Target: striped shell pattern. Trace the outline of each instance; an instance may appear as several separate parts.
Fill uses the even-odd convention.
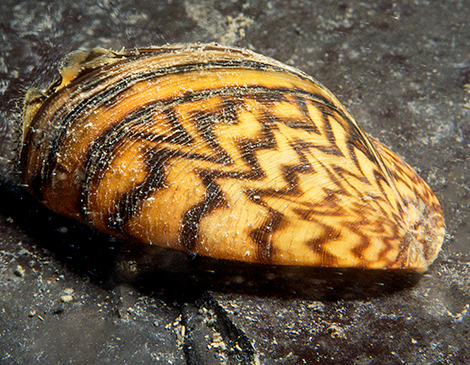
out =
[[[314,79],[299,70],[246,50],[210,45],[178,45],[119,52],[99,48],[71,53],[62,63],[60,79],[44,93],[32,88],[26,96],[23,126],[24,132],[20,163],[23,180],[32,194],[50,209],[88,224],[100,231],[136,241],[183,250],[217,258],[272,264],[383,269],[403,269],[423,272],[436,257],[444,237],[444,220],[438,200],[425,182],[395,153],[365,133],[333,95]]]

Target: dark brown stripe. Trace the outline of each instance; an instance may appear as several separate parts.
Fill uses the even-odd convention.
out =
[[[286,123],[286,125],[292,128],[298,128],[307,130],[313,132],[317,134],[321,134],[320,130],[318,128],[315,123],[316,122],[312,120],[310,113],[309,113],[307,104],[304,98],[293,94],[292,98],[294,101],[298,109],[301,111],[305,118],[307,120],[310,122],[308,127],[303,126],[304,123],[303,123],[299,125],[299,122],[295,121]]]
[[[227,205],[224,195],[219,185],[215,181],[217,174],[211,171],[201,171],[199,174],[206,188],[205,199],[201,202],[191,207],[183,216],[181,227],[181,232],[179,238],[179,244],[183,247],[190,251],[193,251],[199,242],[199,227],[202,219],[218,208],[226,207]]]
[[[167,187],[166,179],[167,175],[165,167],[170,160],[175,157],[174,151],[162,149],[161,150],[148,152],[146,157],[147,173],[147,178],[141,184],[130,190],[121,194],[116,200],[114,205],[114,209],[108,212],[107,223],[107,228],[115,230],[122,234],[127,235],[126,229],[128,221],[140,213],[143,202],[147,199],[157,190],[162,189]]]
[[[143,75],[133,75],[116,84],[111,88],[94,96],[82,101],[70,112],[66,115],[62,116],[63,110],[69,107],[69,105],[59,110],[51,119],[51,124],[58,120],[60,121],[58,128],[55,128],[55,133],[50,139],[50,143],[47,156],[44,163],[43,168],[37,181],[41,181],[41,187],[45,181],[49,180],[56,163],[56,158],[62,142],[71,124],[75,123],[81,113],[86,109],[90,107],[107,101],[112,105],[113,103],[111,99],[116,98],[123,91],[132,86],[127,80],[135,78],[139,81],[143,79]],[[160,105],[162,106],[167,105],[185,103],[183,102],[200,100],[215,95],[223,97],[237,95],[241,97],[254,97],[257,95],[264,95],[272,97],[276,95],[281,96],[286,93],[306,98],[313,101],[324,99],[323,96],[309,93],[282,88],[278,89],[272,89],[256,86],[258,87],[238,88],[210,89],[186,95],[186,96],[174,98],[157,102],[153,102],[155,106]],[[307,130],[313,129],[310,125],[305,124],[303,128]],[[302,128],[302,126],[298,124],[297,128]],[[340,112],[335,106],[335,111]]]
[[[316,253],[321,256],[321,266],[332,267],[337,266],[338,258],[334,255],[328,252],[326,248],[329,242],[333,240],[338,238],[341,234],[339,230],[333,227],[326,225],[317,222],[319,226],[322,226],[325,230],[323,234],[313,239],[307,241],[306,244],[310,249]]]
[[[324,217],[337,217],[346,216],[350,213],[346,211],[342,205],[343,201],[344,200],[338,197],[340,195],[346,196],[349,194],[344,194],[344,191],[339,190],[337,191],[331,191],[330,194],[320,201],[315,203],[305,203],[301,206],[293,208],[292,211],[297,215],[299,219],[311,222],[315,221],[320,220]],[[319,210],[318,208],[322,208]]]
[[[277,230],[282,228],[284,224],[284,215],[281,213],[273,209],[269,209],[269,213],[262,226],[251,231],[250,232],[250,236],[252,240],[256,243],[258,250],[258,260],[262,263],[271,263],[272,259],[275,254],[276,249],[273,245],[273,236],[276,231]]]
[[[199,134],[206,143],[212,148],[215,153],[217,157],[217,163],[223,164],[225,165],[234,163],[229,153],[224,150],[220,145],[217,140],[216,136],[213,132],[213,129],[215,122],[214,114],[210,113],[201,110],[192,113],[190,117],[191,117],[192,123],[196,128]]]
[[[126,224],[128,220],[140,212],[141,205],[155,190],[167,187],[166,178],[166,167],[173,158],[181,158],[191,160],[204,160],[219,164],[222,157],[215,155],[207,156],[195,153],[187,153],[179,151],[177,144],[174,149],[158,147],[158,145],[149,146],[145,154],[145,159],[147,167],[147,175],[145,179],[140,185],[129,191],[123,193],[116,200],[116,209],[109,213],[109,229],[122,229]],[[145,123],[145,119],[134,120],[131,116],[130,120],[124,120],[119,128],[114,128],[104,133],[90,151],[90,157],[84,170],[86,177],[82,192],[82,199],[83,205],[82,210],[83,218],[86,219],[86,209],[89,194],[93,192],[100,183],[103,175],[107,170],[114,157],[114,153],[125,140],[135,140],[139,143],[139,133],[133,133],[132,128],[137,123]],[[160,136],[156,135],[152,140],[156,142],[165,140]],[[145,118],[152,119],[152,113],[147,113]]]

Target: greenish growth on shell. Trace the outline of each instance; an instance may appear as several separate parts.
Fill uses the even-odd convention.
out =
[[[30,88],[25,95],[23,106],[22,121],[21,129],[23,142],[33,119],[43,103],[49,96],[65,87],[80,76],[88,73],[100,67],[117,62],[120,58],[119,53],[114,52],[101,47],[97,47],[87,51],[75,51],[68,54],[62,62],[59,69],[60,78],[51,84],[45,92],[41,91],[36,88]]]
[[[67,55],[63,61],[59,69],[61,77],[61,82],[54,91],[56,91],[66,86],[71,82],[80,76],[103,66],[117,62],[120,59],[119,54],[101,47],[97,47],[87,51],[75,51]]]

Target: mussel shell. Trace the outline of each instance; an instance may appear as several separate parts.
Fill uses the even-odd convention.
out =
[[[339,267],[403,269],[423,272],[436,257],[444,237],[444,220],[438,200],[425,182],[396,154],[364,132],[340,103],[325,87],[303,72],[250,51],[212,45],[178,45],[119,52],[112,52],[101,48],[73,53],[65,59],[61,68],[61,78],[44,93],[33,90],[27,94],[24,115],[24,137],[20,160],[20,167],[24,182],[35,197],[50,209],[88,224],[100,231],[126,238],[218,258],[271,264]]]

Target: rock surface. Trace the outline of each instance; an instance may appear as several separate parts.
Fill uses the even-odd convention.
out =
[[[0,20],[0,167],[2,178],[0,193],[0,364],[88,363],[157,364],[409,364],[465,364],[470,362],[470,193],[470,42],[470,8],[465,0],[438,2],[421,0],[341,2],[323,1],[232,1],[186,0],[162,2],[142,1],[41,2],[4,0]],[[232,264],[117,241],[45,210],[18,187],[14,164],[22,98],[29,87],[45,87],[53,79],[62,56],[74,50],[100,46],[116,49],[180,42],[213,42],[250,48],[302,69],[319,80],[338,96],[366,131],[404,157],[432,187],[443,205],[448,232],[440,257],[424,275],[338,270],[266,267]]]

